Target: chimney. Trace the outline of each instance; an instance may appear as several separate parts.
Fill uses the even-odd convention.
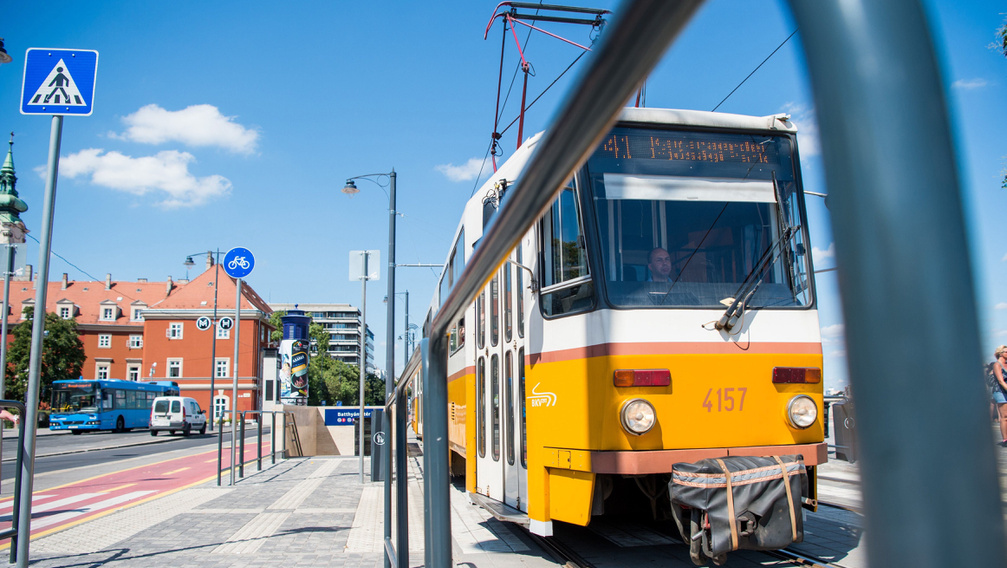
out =
[[[111,275],[109,272],[106,276],[105,287],[106,290],[110,290],[112,286],[111,283]]]
[[[214,261],[213,257],[212,252],[208,251],[207,254],[206,265],[206,269],[208,270],[214,266]]]
[[[170,276],[169,275],[167,280],[166,287],[166,295],[170,295],[171,291],[172,291],[173,285],[172,277]]]
[[[31,281],[34,279],[33,272],[33,265],[28,264],[25,268],[24,273],[21,279],[27,281]]]
[[[68,287],[68,273],[63,273],[62,276],[61,290],[66,290]]]
[[[147,283],[149,279],[145,278],[138,278],[137,281],[137,283]]]

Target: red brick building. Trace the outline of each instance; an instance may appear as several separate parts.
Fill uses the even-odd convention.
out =
[[[67,319],[75,318],[87,358],[82,369],[84,379],[115,378],[130,380],[172,380],[178,382],[183,395],[196,398],[202,408],[209,408],[211,401],[210,376],[215,370],[214,385],[219,404],[230,406],[233,367],[235,327],[228,330],[198,330],[196,323],[200,317],[212,318],[214,311],[214,281],[218,270],[208,258],[208,269],[190,282],[112,281],[110,274],[104,282],[70,282],[64,273],[62,280],[48,283],[46,311]],[[243,283],[241,303],[238,410],[261,409],[263,366],[263,349],[270,347],[269,307],[247,283]],[[24,320],[24,309],[34,306],[36,281],[11,281],[8,320],[8,342],[13,341],[13,327]],[[236,282],[220,270],[217,285],[217,319],[235,317]],[[215,365],[211,356],[216,332]]]
[[[211,373],[218,407],[230,408],[233,381],[235,337],[239,336],[238,363],[238,411],[260,409],[263,389],[263,350],[271,346],[269,316],[272,311],[251,287],[243,282],[240,318],[240,334],[236,333],[238,325],[225,330],[220,325],[201,331],[196,325],[200,317],[214,318],[214,282],[217,277],[217,321],[227,317],[233,322],[235,318],[236,282],[215,265],[143,312],[144,324],[143,364],[153,380],[170,380],[178,382],[184,395],[196,398],[202,408],[209,408],[211,400]]]

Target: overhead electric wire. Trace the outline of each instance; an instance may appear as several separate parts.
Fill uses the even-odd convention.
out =
[[[800,30],[797,28],[778,46],[743,80],[722,100],[713,108],[711,112],[715,111],[731,96],[756,72],[780,49]]]
[[[55,251],[50,250],[50,253],[63,261],[70,266],[91,279],[94,283],[102,283],[102,281],[70,261]],[[139,299],[128,295],[119,291],[118,294],[135,301],[139,301]],[[37,243],[41,244],[36,237],[29,234],[27,236]]]

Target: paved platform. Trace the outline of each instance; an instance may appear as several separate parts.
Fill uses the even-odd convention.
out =
[[[64,568],[84,566],[143,567],[162,565],[180,568],[256,567],[383,566],[383,483],[359,482],[359,458],[350,456],[285,459],[258,472],[246,466],[246,476],[231,487],[217,487],[213,481],[104,516],[32,541],[30,549],[31,564],[41,568]],[[452,494],[453,557],[456,565],[481,568],[556,567],[555,560],[512,525],[497,521],[480,508],[470,505],[464,491],[455,487]],[[857,465],[833,461],[821,469],[823,496],[834,502],[844,498],[844,509],[824,507],[816,514],[806,514],[806,541],[797,549],[851,568],[865,565]],[[409,457],[410,566],[423,565],[422,464],[419,454]],[[592,531],[615,546],[603,554],[609,560],[626,554],[648,556],[647,547],[671,543],[666,536],[655,533],[647,540],[638,530],[627,540],[625,526],[609,527],[599,524]],[[370,471],[370,463],[365,461],[365,473]]]
[[[348,567],[383,566],[383,483],[359,482],[359,462],[356,457],[291,458],[249,475],[231,487],[217,487],[214,481],[108,515],[31,542],[29,557],[33,566],[43,568],[88,566],[143,567],[163,565],[175,568],[207,568],[272,566],[297,567],[343,566]],[[482,567],[555,566],[551,559],[514,530],[469,506],[463,493],[455,491],[453,507],[454,556],[456,563]],[[422,490],[418,457],[410,458],[410,565],[423,565]]]

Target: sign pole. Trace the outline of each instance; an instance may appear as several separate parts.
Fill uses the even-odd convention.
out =
[[[360,411],[358,420],[359,436],[359,483],[364,484],[364,468],[365,436],[364,421],[365,413],[364,388],[366,377],[366,287],[369,272],[368,265],[369,251],[361,251],[362,257],[362,264],[361,287],[362,292],[361,309],[361,333],[359,379],[359,403]]]
[[[30,538],[31,504],[35,455],[43,337],[45,318],[46,297],[53,221],[63,116],[55,114],[52,118],[46,187],[44,199],[39,259],[39,270],[33,315],[28,384],[25,411],[21,426],[24,430],[23,446],[19,449],[22,457],[20,502],[17,518],[17,568],[27,568]]]
[[[231,460],[230,483],[233,486],[235,482],[235,470],[237,462],[235,461],[236,451],[238,408],[237,402],[238,394],[238,362],[240,342],[240,306],[242,291],[242,278],[237,278],[236,295],[235,320],[233,374],[232,392],[231,451]],[[239,456],[242,461],[244,456]]]

